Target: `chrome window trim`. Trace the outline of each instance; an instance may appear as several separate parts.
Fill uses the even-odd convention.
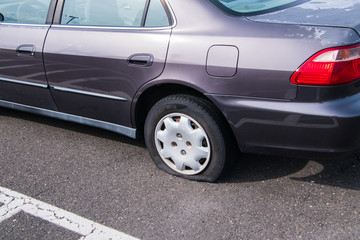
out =
[[[131,27],[123,26],[125,27],[113,26],[98,26],[80,25],[68,25],[58,24],[54,24],[50,27],[53,28],[69,28],[80,29],[99,30],[143,30],[158,30],[169,29],[173,28],[173,26],[157,27]]]
[[[23,23],[14,23],[0,22],[0,26],[3,25],[17,26],[32,27],[49,27],[52,25],[50,24],[39,24]]]
[[[45,109],[35,107],[16,103],[0,100],[0,107],[3,107],[30,113],[51,117],[57,119],[81,124],[95,127],[103,129],[124,135],[130,137],[134,139],[136,138],[136,129],[116,124],[102,121],[88,118],[74,115]]]
[[[0,77],[0,81],[13,83],[25,85],[36,87],[44,88],[48,88],[48,85],[46,84],[37,83],[25,81],[11,79],[5,78]]]
[[[128,99],[112,95],[103,94],[86,91],[82,90],[78,90],[69,88],[54,86],[50,86],[50,90],[51,89],[59,91],[73,93],[78,94],[91,96],[96,97],[105,98],[113,100],[121,101],[126,102],[128,101]]]
[[[170,27],[172,28],[176,26],[177,24],[177,20],[175,16],[175,14],[168,0],[164,0],[164,2],[166,6],[165,6],[169,11],[171,16],[171,20],[173,21],[171,26]]]

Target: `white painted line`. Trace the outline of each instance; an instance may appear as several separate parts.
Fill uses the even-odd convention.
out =
[[[108,239],[117,240],[134,240],[138,239],[126,234],[89,220],[77,215],[59,208],[24,195],[6,188],[0,187],[0,203],[5,204],[0,209],[0,223],[5,220],[12,217],[22,211],[69,230],[83,236],[78,240],[104,240]]]

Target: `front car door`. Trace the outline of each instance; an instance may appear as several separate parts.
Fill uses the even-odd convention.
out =
[[[0,3],[0,34],[1,38],[0,47],[0,105],[7,106],[14,104],[22,104],[34,107],[56,110],[56,107],[51,96],[48,86],[44,70],[42,53],[43,47],[47,32],[50,27],[52,13],[51,9],[56,1],[46,0],[2,0]]]
[[[65,113],[77,115],[109,123],[131,127],[130,110],[132,99],[139,87],[146,82],[159,76],[164,68],[169,40],[171,31],[169,13],[164,6],[162,0],[59,0],[55,16],[54,23],[49,31],[44,50],[45,67],[49,82],[51,91],[60,110]],[[123,134],[132,135],[124,130]]]

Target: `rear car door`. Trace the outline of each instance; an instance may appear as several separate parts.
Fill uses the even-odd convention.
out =
[[[171,30],[171,20],[169,12],[160,0],[58,0],[54,23],[49,31],[44,50],[45,67],[49,82],[51,91],[59,108],[63,112],[130,127],[130,109],[133,96],[142,84],[160,75],[164,67]]]
[[[0,100],[2,105],[9,105],[9,102],[13,103],[31,105],[31,106],[56,110],[56,107],[51,96],[48,86],[44,70],[42,53],[44,41],[51,22],[52,16],[51,11],[49,7],[53,1],[49,0],[2,0],[0,3],[0,34],[1,38],[0,45]]]

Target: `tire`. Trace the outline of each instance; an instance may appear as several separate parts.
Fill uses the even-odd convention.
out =
[[[186,95],[171,95],[160,100],[152,107],[147,117],[145,124],[144,134],[146,145],[153,160],[157,167],[170,174],[187,179],[201,181],[214,182],[221,176],[226,168],[228,157],[227,141],[225,137],[226,133],[226,129],[219,115],[208,102],[198,97]]]

